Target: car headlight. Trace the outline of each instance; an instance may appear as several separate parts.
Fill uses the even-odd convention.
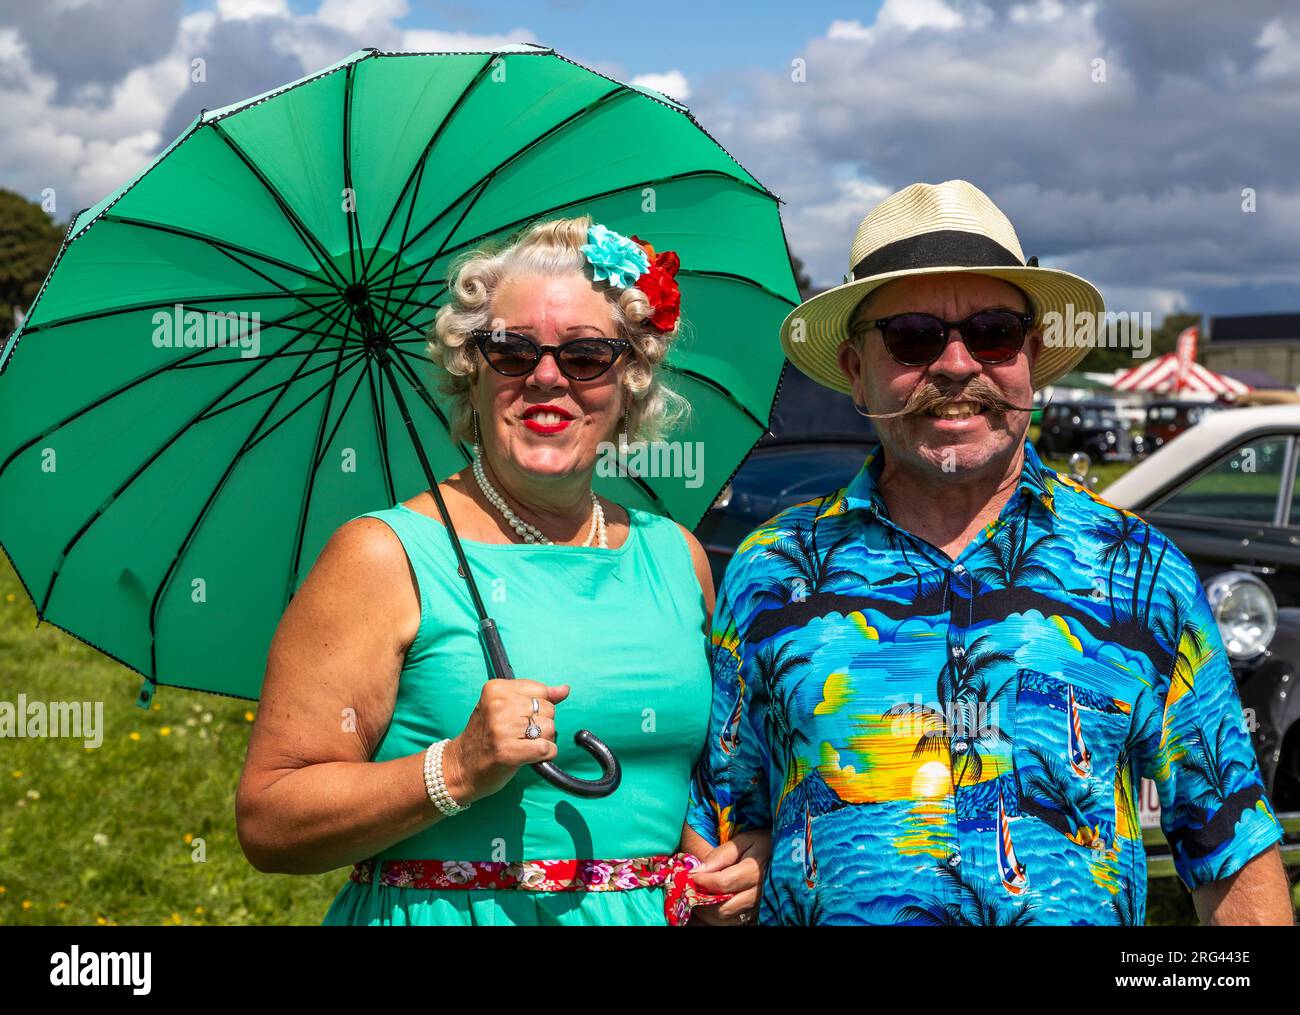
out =
[[[1274,596],[1266,585],[1256,576],[1241,571],[1231,571],[1214,576],[1205,583],[1205,592],[1228,654],[1235,660],[1246,660],[1256,657],[1266,650],[1276,632],[1277,620],[1277,608]]]

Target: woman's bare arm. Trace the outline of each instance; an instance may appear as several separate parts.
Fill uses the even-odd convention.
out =
[[[262,697],[236,799],[237,830],[244,852],[254,867],[268,873],[320,873],[361,860],[421,830],[443,816],[424,791],[423,752],[379,763],[369,761],[391,719],[404,654],[419,627],[420,603],[407,558],[396,535],[378,519],[360,518],[336,531],[284,614],[271,645]],[[464,792],[447,771],[450,793]]]
[[[397,536],[378,519],[361,518],[344,525],[332,538],[283,616],[271,647],[262,698],[236,800],[237,831],[246,856],[256,869],[269,873],[321,873],[367,858],[444,818],[426,794],[423,771],[424,751],[382,762],[370,761],[391,720],[402,664],[421,621],[416,581]],[[444,780],[451,797],[464,806],[500,790],[524,764],[554,760],[556,706],[570,693],[567,685],[548,686],[534,680],[486,680],[465,729],[451,739],[443,755]],[[536,740],[522,737],[520,720],[530,715],[543,732]]]

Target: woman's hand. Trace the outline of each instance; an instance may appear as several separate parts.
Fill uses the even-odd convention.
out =
[[[762,882],[771,851],[771,829],[738,832],[733,838],[722,843],[701,857],[702,866],[692,872],[691,878],[701,890],[710,893],[731,893],[735,897],[723,903],[697,906],[692,910],[690,923],[706,925],[730,925],[753,924],[756,920]]]
[[[569,696],[569,685],[550,686],[526,679],[491,679],[484,684],[481,694],[464,730],[446,746],[443,756],[443,772],[448,792],[457,803],[463,806],[499,791],[523,765],[553,760],[559,752],[556,743],[555,706]],[[542,731],[537,739],[527,739],[524,731],[534,722]],[[539,708],[535,716],[532,710],[532,698],[537,700]]]

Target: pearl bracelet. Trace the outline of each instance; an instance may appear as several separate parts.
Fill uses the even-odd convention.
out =
[[[426,749],[424,765],[424,778],[426,790],[429,797],[444,815],[453,816],[467,809],[469,805],[461,806],[452,798],[447,789],[442,768],[443,752],[450,739],[433,743]]]

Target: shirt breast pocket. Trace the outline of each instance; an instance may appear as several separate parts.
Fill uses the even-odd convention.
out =
[[[1101,851],[1112,847],[1116,839],[1117,794],[1122,791],[1121,769],[1127,762],[1126,746],[1131,722],[1131,704],[1079,685],[1038,671],[1023,669],[1017,674],[1016,724],[1013,757],[1021,813],[1042,820],[1081,848]]]

